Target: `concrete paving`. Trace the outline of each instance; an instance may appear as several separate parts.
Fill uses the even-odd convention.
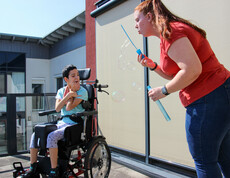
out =
[[[4,157],[0,157],[0,178],[12,178],[13,176],[13,168],[12,163],[18,161],[22,162],[24,168],[28,168],[30,163],[29,162],[29,154],[20,154],[22,155],[8,156]],[[110,173],[109,178],[147,178],[150,176],[147,176],[131,169],[126,167],[121,164],[119,164],[114,161],[112,161],[111,169]]]
[[[145,164],[146,163],[139,162],[115,153],[112,153],[112,159],[111,170],[109,176],[109,178],[188,178],[188,177],[157,167]],[[12,163],[15,162],[22,162],[24,168],[28,168],[30,164],[29,159],[29,154],[27,154],[29,153],[11,156],[0,157],[0,178],[12,178],[13,176],[13,171],[14,169]],[[83,178],[83,176],[78,177]]]

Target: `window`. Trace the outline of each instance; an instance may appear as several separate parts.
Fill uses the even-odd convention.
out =
[[[35,110],[43,110],[44,108],[44,97],[42,96],[33,96],[32,99],[32,109]],[[43,84],[32,84],[32,93],[36,93],[38,94],[43,93]]]
[[[5,93],[5,75],[4,74],[0,74],[0,79],[1,83],[0,88],[0,93],[3,94]]]
[[[25,93],[25,54],[23,53],[8,52],[4,52],[0,51],[0,82],[1,80],[0,88],[0,92],[1,94],[8,93]]]
[[[7,93],[25,93],[25,73],[23,72],[12,72],[8,74],[7,75]]]
[[[25,93],[25,73],[23,72],[9,72],[11,73],[7,73],[7,93],[11,94],[12,93]],[[17,97],[16,102],[16,107],[17,111],[25,111],[25,98],[23,97]]]
[[[58,77],[57,79],[56,77],[57,85],[57,90],[63,87],[63,78],[62,77]]]
[[[0,97],[0,116],[0,118],[2,113],[1,112],[7,112],[7,100],[6,99],[8,98],[4,97]]]

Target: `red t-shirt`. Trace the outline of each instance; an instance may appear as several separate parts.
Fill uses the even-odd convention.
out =
[[[169,41],[165,40],[161,35],[161,43],[160,45],[161,49],[160,62],[160,66],[163,72],[167,75],[171,76],[175,76],[180,69],[176,63],[167,55],[168,51],[172,43],[178,39],[183,37],[187,37],[190,41],[198,56],[202,64],[202,72],[198,78],[191,84],[180,91],[179,95],[182,103],[185,107],[202,97],[206,95],[224,83],[226,79],[230,77],[230,72],[221,64],[220,64],[211,48],[207,39],[203,38],[201,34],[189,26],[185,24],[178,22],[174,22],[170,24],[172,31],[171,36]]]

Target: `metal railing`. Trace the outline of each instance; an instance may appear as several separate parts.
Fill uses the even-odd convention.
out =
[[[32,94],[33,93],[21,94],[16,93],[14,94],[0,94],[0,155],[12,155],[27,151],[29,150],[30,137],[33,131],[33,127],[38,123],[44,122],[48,122],[56,119],[57,115],[43,116],[42,117],[38,115],[38,112],[45,110],[54,109],[55,107],[55,99],[56,93],[52,93]]]

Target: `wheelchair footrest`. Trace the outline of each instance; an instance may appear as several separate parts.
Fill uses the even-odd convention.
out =
[[[25,174],[25,171],[23,167],[21,162],[15,162],[14,161],[13,166],[15,170],[13,173],[13,177],[15,178],[21,175]]]

